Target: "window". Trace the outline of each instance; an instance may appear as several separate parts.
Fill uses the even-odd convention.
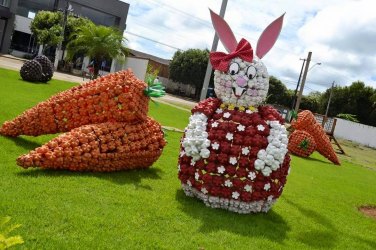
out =
[[[11,49],[12,49],[33,54],[37,53],[37,49],[38,50],[36,42],[34,38],[31,34],[29,34],[22,32],[18,31],[14,31],[12,38]]]
[[[17,14],[22,16],[32,18],[28,16],[31,14],[29,13],[34,13],[34,14],[41,10],[53,10],[55,0],[19,0],[18,4],[17,13]]]
[[[107,13],[102,12],[98,10],[88,7],[72,2],[72,6],[74,10],[73,12],[78,15],[86,17],[93,21],[95,24],[107,26],[115,26],[115,27],[119,26],[120,18]]]
[[[0,0],[0,6],[9,7],[10,1],[11,0]]]

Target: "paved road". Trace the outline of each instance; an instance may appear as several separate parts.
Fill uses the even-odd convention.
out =
[[[3,68],[19,71],[25,60],[8,55],[0,55],[0,67]],[[196,102],[191,101],[167,94],[167,95],[161,98],[160,97],[161,102],[166,103],[173,105],[182,105],[188,109],[194,107],[196,104]],[[82,77],[74,76],[72,75],[59,72],[54,72],[53,79],[55,79],[73,82],[80,83],[84,83]]]

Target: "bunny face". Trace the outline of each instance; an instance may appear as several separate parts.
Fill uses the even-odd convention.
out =
[[[235,57],[229,63],[229,68],[227,72],[223,72],[215,69],[214,76],[214,86],[217,97],[227,104],[232,104],[235,106],[257,106],[263,103],[266,98],[269,86],[269,76],[267,70],[262,61],[254,57],[252,63],[245,61],[238,57]]]

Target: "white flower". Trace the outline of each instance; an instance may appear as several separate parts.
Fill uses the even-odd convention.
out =
[[[232,193],[232,198],[237,199],[239,198],[240,194],[239,193],[235,191],[235,192]]]
[[[244,131],[245,130],[245,126],[240,124],[237,126],[237,130],[240,131]]]
[[[187,185],[191,187],[192,185],[192,184],[189,179],[187,182]]]
[[[257,130],[262,131],[266,130],[265,129],[265,127],[264,126],[260,124],[261,125],[257,125]]]
[[[198,180],[199,180],[200,175],[199,174],[197,171],[195,174],[195,179]]]
[[[224,111],[220,108],[219,107],[216,111],[217,114],[219,114],[223,112]]]
[[[232,183],[230,180],[226,180],[224,185],[227,187],[232,187],[233,184]]]
[[[264,186],[264,190],[267,191],[269,190],[271,186],[270,183],[266,183]]]
[[[234,165],[238,162],[237,161],[236,157],[230,157],[229,162],[230,164]]]
[[[180,173],[181,170],[180,163],[178,166],[178,170]]]
[[[196,161],[195,162],[192,158],[191,161],[190,165],[193,166],[195,165]]]
[[[256,173],[254,172],[249,172],[248,177],[252,180],[254,180],[256,177]]]
[[[252,111],[248,109],[247,108],[246,113],[251,114],[255,112],[253,111]]]
[[[185,155],[185,151],[183,149],[180,153],[180,157],[183,157]]]
[[[208,158],[210,154],[210,151],[206,148],[202,149],[200,152],[200,156],[203,158]]]
[[[269,202],[273,200],[274,197],[271,195],[269,197],[268,195],[267,201],[269,201]]]
[[[254,164],[255,169],[260,170],[264,168],[265,166],[265,162],[263,160],[257,159]]]
[[[233,134],[231,133],[227,133],[226,135],[226,139],[230,141],[233,140]]]
[[[211,145],[214,150],[218,150],[220,145],[216,142],[215,142]]]
[[[227,112],[223,114],[223,117],[228,118],[231,116],[231,113]]]
[[[218,122],[213,122],[211,126],[214,128],[218,127],[219,123],[218,125]]]
[[[248,192],[252,192],[252,186],[251,186],[247,184],[244,188],[245,191]]]
[[[263,149],[261,149],[257,154],[257,158],[261,160],[265,160],[267,156],[267,154],[265,150]]]
[[[217,172],[221,174],[223,174],[225,171],[225,167],[223,166],[219,166],[221,167],[217,167]]]
[[[201,192],[205,194],[209,193],[208,192],[206,188],[204,186],[202,189],[201,187]]]
[[[248,155],[250,151],[248,147],[244,147],[243,149],[242,147],[242,154],[244,155]]]
[[[272,170],[270,167],[265,166],[264,169],[261,170],[261,171],[264,176],[269,176],[271,174]]]

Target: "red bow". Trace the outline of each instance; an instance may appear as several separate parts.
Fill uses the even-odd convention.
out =
[[[252,62],[253,58],[253,50],[249,42],[243,38],[242,38],[238,44],[235,51],[228,54],[221,52],[211,52],[210,55],[210,61],[212,65],[213,68],[220,71],[225,72],[228,70],[230,60],[236,57],[239,57],[244,60],[250,62]]]

